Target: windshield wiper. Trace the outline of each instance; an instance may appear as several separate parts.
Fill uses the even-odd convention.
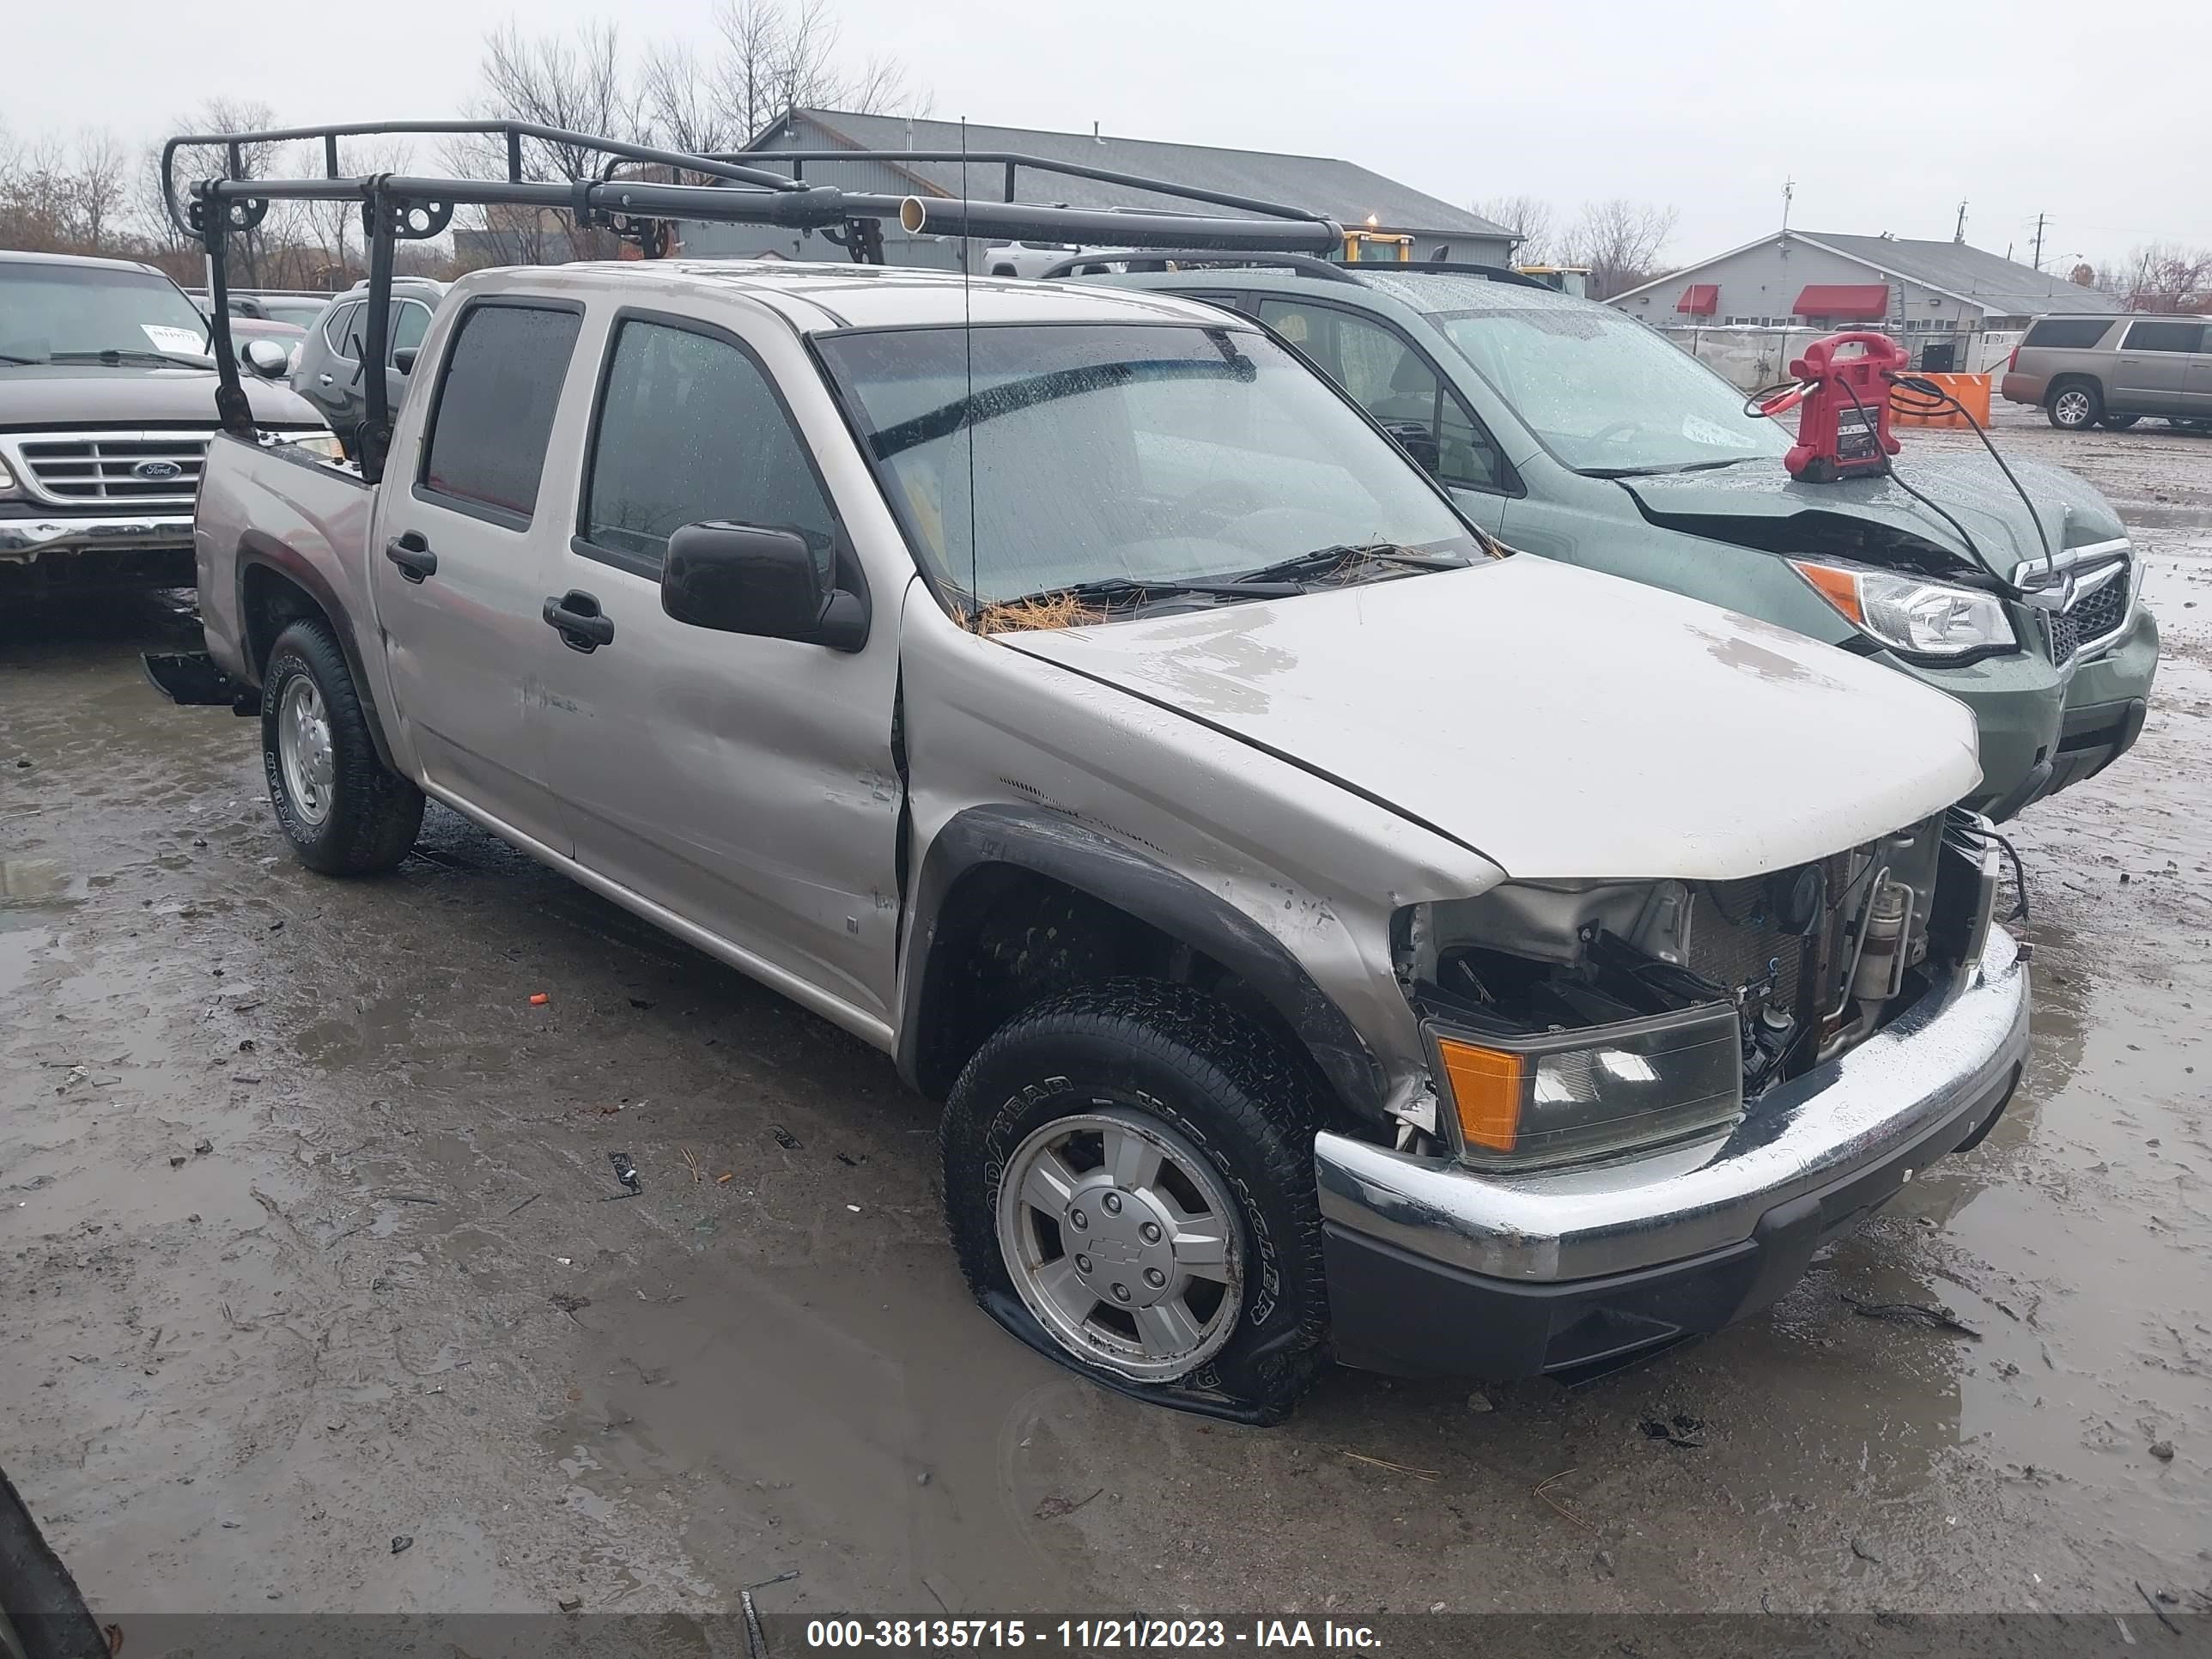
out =
[[[1757,455],[1743,455],[1712,460],[1675,464],[1655,464],[1639,466],[1586,468],[1577,469],[1583,476],[1603,479],[1671,475],[1728,467],[1747,461],[1766,459]]]
[[[5,353],[0,353],[0,362],[25,366],[32,366],[45,362],[46,359],[24,356]]]
[[[212,360],[203,354],[182,354],[135,348],[105,348],[98,350],[53,352],[47,361],[56,363],[98,362],[105,366],[122,366],[126,363],[149,363],[162,366],[207,367]]]
[[[992,605],[1016,606],[1066,599],[1099,603],[1110,608],[1121,601],[1147,603],[1153,599],[1197,594],[1243,599],[1294,597],[1304,591],[1299,584],[1287,580],[1267,580],[1247,578],[1147,580],[1124,576],[1112,576],[1042,590],[1012,599],[989,601]]]
[[[1368,563],[1381,563],[1413,570],[1437,570],[1466,568],[1468,562],[1455,556],[1427,555],[1392,543],[1358,545],[1336,544],[1316,549],[1241,574],[1237,580],[1245,582],[1294,581],[1313,577],[1349,573]]]

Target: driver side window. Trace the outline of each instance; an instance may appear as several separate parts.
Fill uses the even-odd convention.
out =
[[[620,323],[611,349],[589,457],[580,538],[611,564],[657,579],[670,535],[685,525],[708,520],[796,531],[813,553],[826,587],[835,586],[839,522],[797,431],[762,369],[743,349],[720,337],[633,318]]]
[[[1419,425],[1431,434],[1440,454],[1438,475],[1447,484],[1495,491],[1507,488],[1503,461],[1488,432],[1425,357],[1395,331],[1371,319],[1325,306],[1263,296],[1259,306],[1261,318],[1320,366],[1379,422],[1387,425]]]

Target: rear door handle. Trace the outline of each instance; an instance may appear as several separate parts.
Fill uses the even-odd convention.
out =
[[[419,532],[410,531],[387,542],[385,550],[386,558],[398,568],[404,580],[418,584],[434,573],[439,566],[437,557]]]
[[[544,599],[542,618],[562,635],[565,645],[586,654],[612,641],[615,625],[601,611],[596,597],[580,590],[571,590],[564,595]]]

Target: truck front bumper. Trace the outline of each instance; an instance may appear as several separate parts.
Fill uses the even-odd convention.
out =
[[[27,562],[52,551],[132,550],[162,549],[192,549],[193,520],[189,513],[89,518],[63,518],[0,516],[0,560]]]
[[[1404,1375],[1466,1375],[1500,1380],[1600,1364],[1718,1328],[1773,1303],[1799,1279],[1819,1246],[1850,1230],[1934,1160],[1977,1138],[2005,1107],[2027,1060],[2030,975],[2011,938],[1993,927],[1980,962],[1954,996],[1934,989],[1860,1046],[1769,1093],[1725,1141],[1606,1165],[1507,1178],[1477,1174],[1447,1158],[1407,1156],[1328,1132],[1316,1136],[1316,1159],[1334,1349],[1344,1363]]]
[[[192,518],[189,511],[88,517],[45,516],[38,510],[0,505],[0,580],[14,574],[40,585],[75,589],[190,586],[197,580]]]

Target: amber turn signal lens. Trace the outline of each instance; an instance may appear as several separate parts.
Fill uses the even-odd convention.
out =
[[[1466,1146],[1510,1153],[1516,1148],[1523,1101],[1527,1095],[1527,1059],[1522,1055],[1485,1048],[1449,1038],[1439,1038],[1437,1046]]]
[[[1795,568],[1839,611],[1858,626],[1865,623],[1856,575],[1852,572],[1802,561],[1791,561]]]

